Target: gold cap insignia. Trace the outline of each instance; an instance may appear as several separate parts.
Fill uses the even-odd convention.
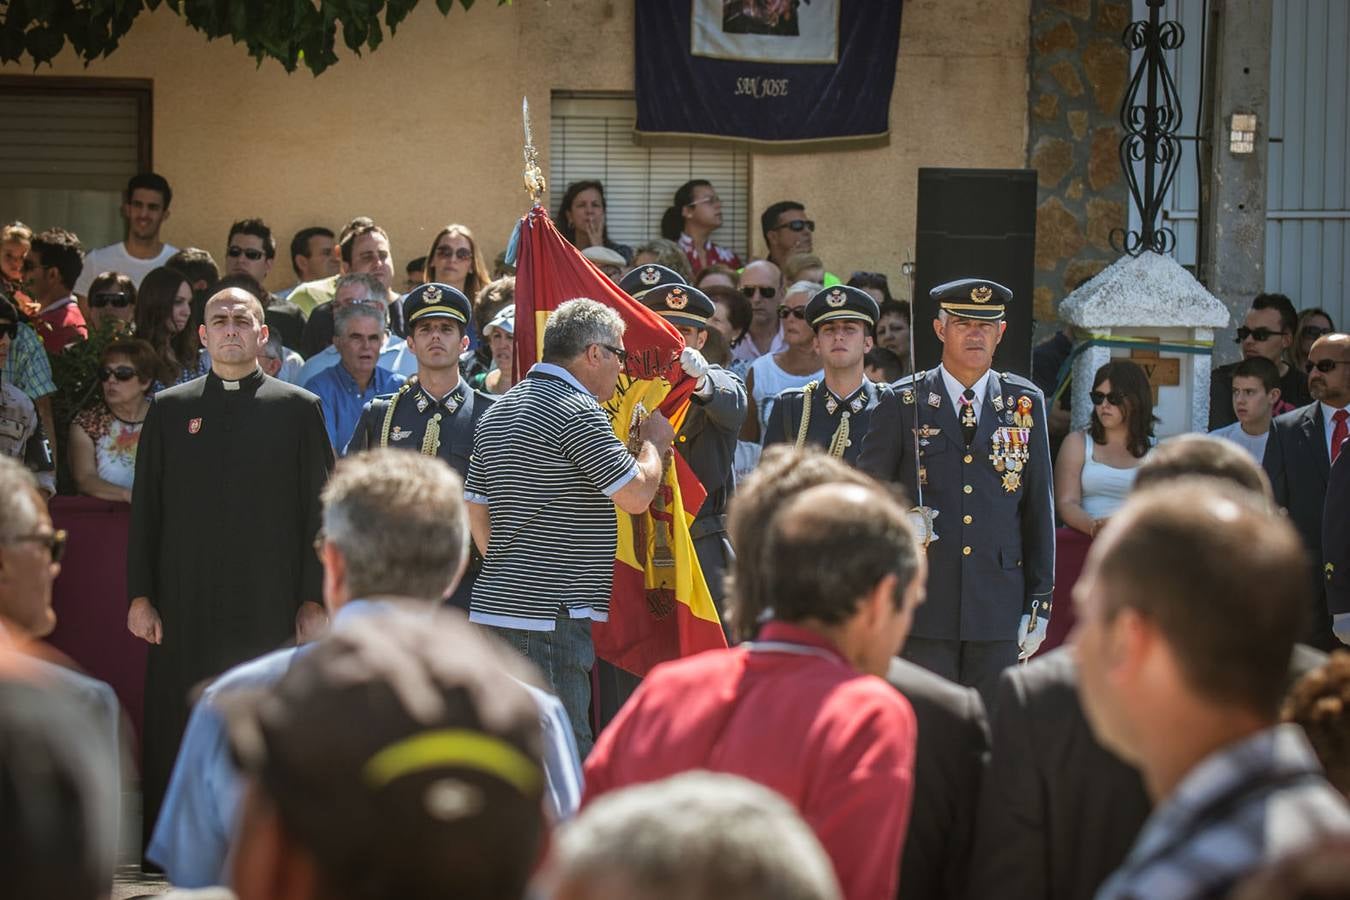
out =
[[[666,304],[670,309],[681,310],[687,306],[689,301],[688,297],[683,289],[677,287],[671,290],[666,300]]]
[[[827,296],[826,301],[829,306],[834,307],[839,307],[844,305],[847,299],[846,295],[838,288],[834,288]]]
[[[656,268],[649,266],[644,268],[640,275],[640,281],[644,284],[649,286],[657,284],[660,280],[660,274]]]
[[[993,295],[992,289],[987,286],[979,286],[971,290],[970,299],[977,303],[985,303],[992,299]]]
[[[435,304],[440,300],[443,292],[437,287],[433,285],[426,288],[423,295],[423,302],[430,304]]]

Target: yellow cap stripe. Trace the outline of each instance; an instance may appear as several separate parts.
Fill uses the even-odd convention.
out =
[[[833,310],[825,313],[815,318],[812,323],[818,323],[830,320],[839,319],[849,319],[861,321],[871,324],[875,324],[874,320],[866,314],[855,310]]]
[[[693,320],[705,323],[709,322],[711,317],[706,317],[686,312],[671,310],[656,310],[660,316],[676,317]]]
[[[959,309],[989,311],[1005,311],[1006,305],[1002,303],[972,304],[961,304],[941,302],[939,308],[948,309]]]
[[[443,729],[416,735],[386,747],[369,760],[364,767],[365,778],[375,787],[381,787],[400,777],[416,772],[442,767],[456,767],[476,770],[495,777],[509,784],[525,796],[534,793],[540,786],[541,774],[538,766],[513,746],[499,739],[479,732],[461,729]]]
[[[462,323],[466,323],[466,319],[460,311],[452,307],[444,305],[427,306],[416,312],[410,317],[409,321],[413,321],[426,315],[433,312],[446,313]]]

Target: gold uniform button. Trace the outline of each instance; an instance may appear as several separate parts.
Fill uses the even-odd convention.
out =
[[[681,434],[678,438],[678,441],[682,443],[686,442],[687,438],[686,435]]]
[[[973,456],[969,454],[966,454],[963,459],[964,463],[968,464],[973,461]]]
[[[965,515],[963,518],[963,524],[970,525],[973,521],[973,517],[970,515]]]
[[[968,556],[972,554],[972,548],[969,546],[964,546],[962,551],[963,555]]]
[[[962,488],[965,494],[970,494],[974,491],[971,485],[966,485]]]

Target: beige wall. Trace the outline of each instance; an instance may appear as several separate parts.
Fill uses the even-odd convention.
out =
[[[514,221],[528,206],[521,184],[520,98],[528,94],[546,172],[550,90],[632,91],[632,5],[621,0],[518,1],[508,8],[485,2],[443,17],[425,0],[393,37],[362,59],[349,54],[317,79],[302,70],[290,76],[274,61],[257,67],[242,47],[223,40],[209,43],[164,7],[143,16],[112,57],[85,68],[68,54],[39,74],[153,78],[155,167],[174,184],[176,202],[163,236],[179,246],[200,245],[220,257],[229,222],[250,214],[265,218],[283,243],[300,227],[320,222],[336,229],[353,215],[370,214],[390,231],[397,265],[424,253],[434,232],[453,220],[473,227],[489,257],[503,247]],[[898,283],[899,262],[914,243],[915,189],[919,166],[1021,167],[1026,163],[1028,0],[911,0],[905,3],[897,80],[891,103],[892,140],[875,149],[755,154],[751,173],[752,210],[786,197],[803,201],[818,224],[816,247],[832,270],[845,275],[857,267],[885,271]],[[275,288],[289,284],[291,275],[282,250],[270,283]],[[31,74],[31,67],[4,66],[4,74]],[[755,253],[764,252],[755,226]]]

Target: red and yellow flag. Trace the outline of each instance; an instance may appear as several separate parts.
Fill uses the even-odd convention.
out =
[[[727,645],[719,617],[695,555],[690,526],[707,493],[679,453],[674,453],[654,502],[643,515],[631,515],[617,509],[618,537],[609,621],[592,627],[596,655],[635,674],[644,675],[657,663]],[[541,358],[544,327],[549,314],[565,301],[584,296],[614,308],[627,323],[623,343],[629,357],[614,396],[602,403],[620,440],[627,442],[637,403],[647,411],[660,410],[679,431],[694,385],[677,362],[685,344],[680,334],[661,317],[624,293],[559,233],[542,207],[535,206],[521,221],[517,246],[515,362],[518,378]]]

